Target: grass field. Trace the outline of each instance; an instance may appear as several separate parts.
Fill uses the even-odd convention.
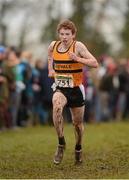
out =
[[[123,179],[125,178],[129,178],[129,122],[116,122],[118,123],[113,123],[91,124],[85,125],[85,132],[83,142],[83,147],[84,161],[82,165],[78,166],[74,165],[74,147],[75,141],[74,136],[73,129],[72,125],[65,124],[65,130],[67,146],[64,156],[63,162],[59,165],[53,165],[53,155],[54,155],[57,143],[56,134],[53,126],[42,126],[23,128],[19,130],[15,131],[8,131],[0,133],[0,178],[14,178],[18,179],[22,178],[27,179],[27,178],[36,179],[42,178],[43,179],[65,179],[63,178],[72,179],[79,179],[86,178],[84,179],[107,178],[119,178]]]

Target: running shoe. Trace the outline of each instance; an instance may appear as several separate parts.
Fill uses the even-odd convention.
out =
[[[79,164],[82,163],[82,150],[75,150],[75,164]]]
[[[61,145],[59,144],[56,151],[54,158],[54,163],[56,164],[60,164],[63,158],[64,151],[65,149],[65,145]]]

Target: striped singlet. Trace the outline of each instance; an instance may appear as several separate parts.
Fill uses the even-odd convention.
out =
[[[68,52],[75,52],[75,45],[76,41],[73,41],[68,49],[64,52],[60,52],[58,49],[59,46],[61,42],[57,40],[53,48],[53,64],[55,72],[55,83],[60,87],[67,87],[72,88],[80,85],[81,83],[82,85],[82,75],[83,77],[82,71],[83,65],[80,63],[76,62],[73,60],[69,58]]]

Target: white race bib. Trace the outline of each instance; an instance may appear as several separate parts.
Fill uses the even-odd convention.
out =
[[[73,76],[71,75],[56,75],[55,78],[55,82],[56,86],[62,87],[66,87],[73,88]]]

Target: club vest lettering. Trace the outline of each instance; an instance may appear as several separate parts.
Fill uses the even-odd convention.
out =
[[[82,84],[82,73],[83,65],[80,63],[73,61],[75,60],[70,59],[69,54],[69,52],[75,52],[75,45],[76,41],[73,41],[69,47],[65,52],[60,52],[58,49],[59,46],[61,42],[60,41],[56,41],[56,42],[53,48],[53,65],[55,72],[55,76],[59,75],[63,76],[63,74],[66,76],[72,76],[73,81],[73,85],[74,87],[76,86],[80,86],[78,85]]]

